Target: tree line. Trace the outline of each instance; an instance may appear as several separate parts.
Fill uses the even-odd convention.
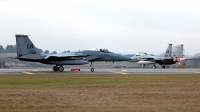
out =
[[[2,48],[4,47],[1,45],[0,46],[0,53],[16,53],[16,46],[14,45],[7,45],[6,48]]]
[[[0,46],[0,53],[16,53],[16,45],[7,45],[5,49],[1,44]],[[39,53],[50,53],[50,51],[48,50],[43,50],[38,48]],[[51,53],[51,54],[55,54],[58,52],[54,51],[52,52]]]

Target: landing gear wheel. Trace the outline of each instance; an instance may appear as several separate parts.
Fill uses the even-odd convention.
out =
[[[94,72],[94,68],[91,68],[91,72]]]
[[[63,72],[64,71],[64,67],[60,66],[58,70],[60,71],[58,72]]]
[[[142,68],[145,68],[145,64],[142,64]]]
[[[59,70],[58,66],[54,66],[53,69],[54,72],[58,72],[58,68]]]
[[[157,66],[153,65],[153,69],[157,68],[155,67]]]
[[[162,68],[165,69],[165,66],[163,64]]]

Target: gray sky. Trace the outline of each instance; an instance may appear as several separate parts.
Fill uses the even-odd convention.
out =
[[[199,44],[200,44],[200,0],[123,0],[83,0],[58,0],[0,0],[0,45],[6,46],[7,45],[15,45],[15,34],[28,34],[35,45],[35,46],[44,50],[48,49],[52,52],[54,50],[61,52],[67,50],[74,51],[95,48],[106,48],[111,51],[119,53],[132,54],[139,52],[145,52],[153,54],[160,54],[165,51],[169,43],[172,43],[173,45],[184,44],[186,54],[193,55],[196,53],[200,52]]]

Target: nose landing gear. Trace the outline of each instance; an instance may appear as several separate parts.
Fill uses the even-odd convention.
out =
[[[91,72],[94,72],[94,68],[91,68]]]
[[[91,68],[91,72],[94,72],[94,63],[92,61],[90,66]]]
[[[145,64],[142,64],[142,68],[145,68]]]

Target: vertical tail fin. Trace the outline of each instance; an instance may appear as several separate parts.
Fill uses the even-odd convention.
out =
[[[175,57],[182,58],[183,58],[184,54],[183,56],[184,46],[182,43],[181,45],[175,46],[173,49],[173,51],[175,55]]]
[[[165,53],[164,57],[172,57],[172,44],[169,44],[169,45]]]
[[[35,57],[40,56],[40,52],[39,54],[38,50],[31,41],[28,36],[29,35],[15,35],[16,37],[16,45],[17,57],[23,57],[21,56],[29,58],[28,57],[32,58],[30,57]]]

